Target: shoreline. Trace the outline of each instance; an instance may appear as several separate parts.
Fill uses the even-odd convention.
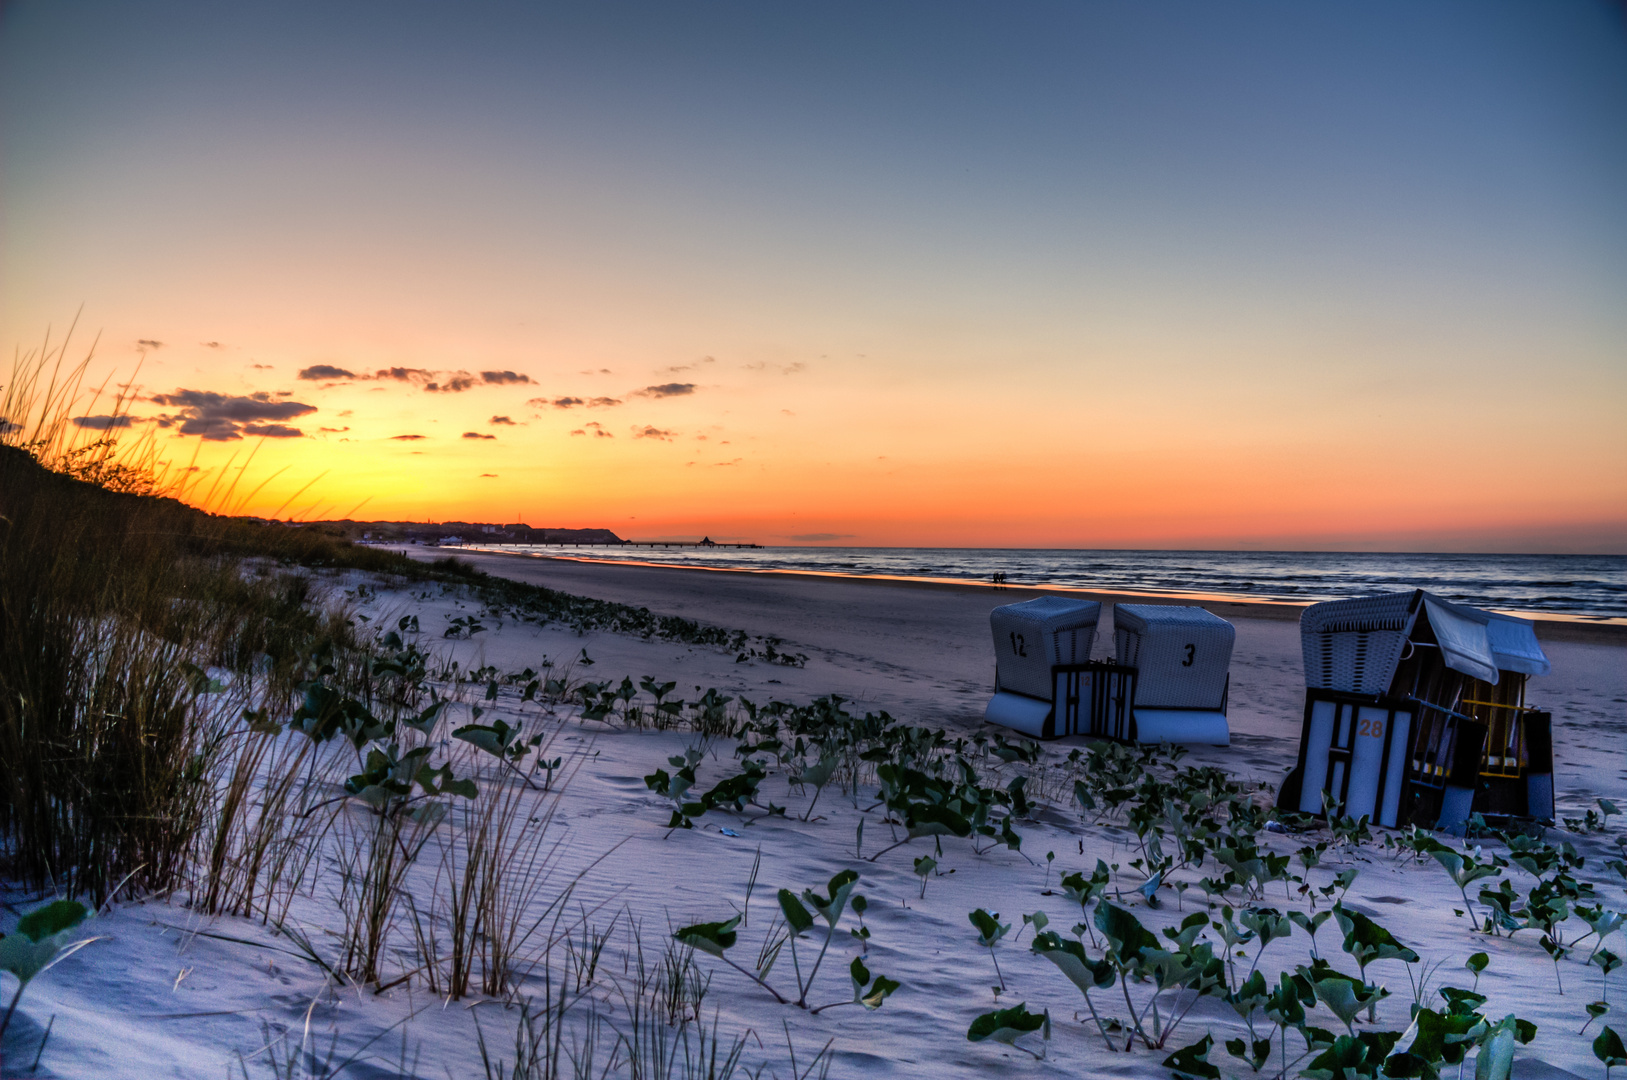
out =
[[[527,560],[673,571],[691,571],[748,578],[779,577],[796,579],[854,582],[975,594],[995,593],[1012,596],[1011,603],[1057,592],[1106,603],[1129,602],[1167,603],[1181,601],[1198,603],[1224,618],[1244,618],[1297,622],[1303,610],[1317,601],[1254,600],[1196,592],[1147,592],[1089,589],[1076,586],[999,584],[961,579],[772,568],[713,567],[624,559],[598,559],[586,556],[542,554],[503,550],[497,545],[465,549],[421,548],[417,550],[438,552],[465,551]],[[1533,622],[1539,640],[1605,644],[1627,644],[1627,618],[1582,616],[1491,609]],[[411,545],[401,545],[404,555],[413,552]]]

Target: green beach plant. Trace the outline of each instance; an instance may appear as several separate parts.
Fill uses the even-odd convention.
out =
[[[83,904],[72,900],[58,900],[35,909],[22,917],[11,933],[0,936],[0,970],[10,974],[17,979],[17,985],[0,1021],[0,1039],[4,1036],[24,992],[31,981],[57,963],[100,938],[91,937],[69,942],[70,934],[89,917],[90,912]]]

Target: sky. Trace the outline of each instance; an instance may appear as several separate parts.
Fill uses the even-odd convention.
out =
[[[149,433],[168,462],[242,483],[193,486],[193,499],[256,514],[611,528],[622,536],[869,545],[1627,552],[1627,21],[1619,4],[1575,3],[461,3],[24,3],[0,13],[0,341],[22,358],[74,328],[68,354],[91,357],[91,382],[137,381],[125,439]],[[106,397],[79,405],[88,433],[109,422]]]

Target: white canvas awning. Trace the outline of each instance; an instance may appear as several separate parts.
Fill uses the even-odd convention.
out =
[[[1446,667],[1495,685],[1499,678],[1499,666],[1491,645],[1484,613],[1460,608],[1426,594],[1424,602],[1430,625],[1434,632]]]
[[[1551,670],[1551,665],[1536,637],[1532,623],[1522,619],[1486,612],[1488,618],[1487,632],[1493,654],[1500,669],[1531,675],[1548,675]]]

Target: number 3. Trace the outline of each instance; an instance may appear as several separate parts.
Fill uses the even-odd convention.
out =
[[[1186,653],[1186,657],[1182,662],[1182,666],[1190,667],[1194,664],[1195,650],[1195,644],[1188,644],[1184,646]]]

